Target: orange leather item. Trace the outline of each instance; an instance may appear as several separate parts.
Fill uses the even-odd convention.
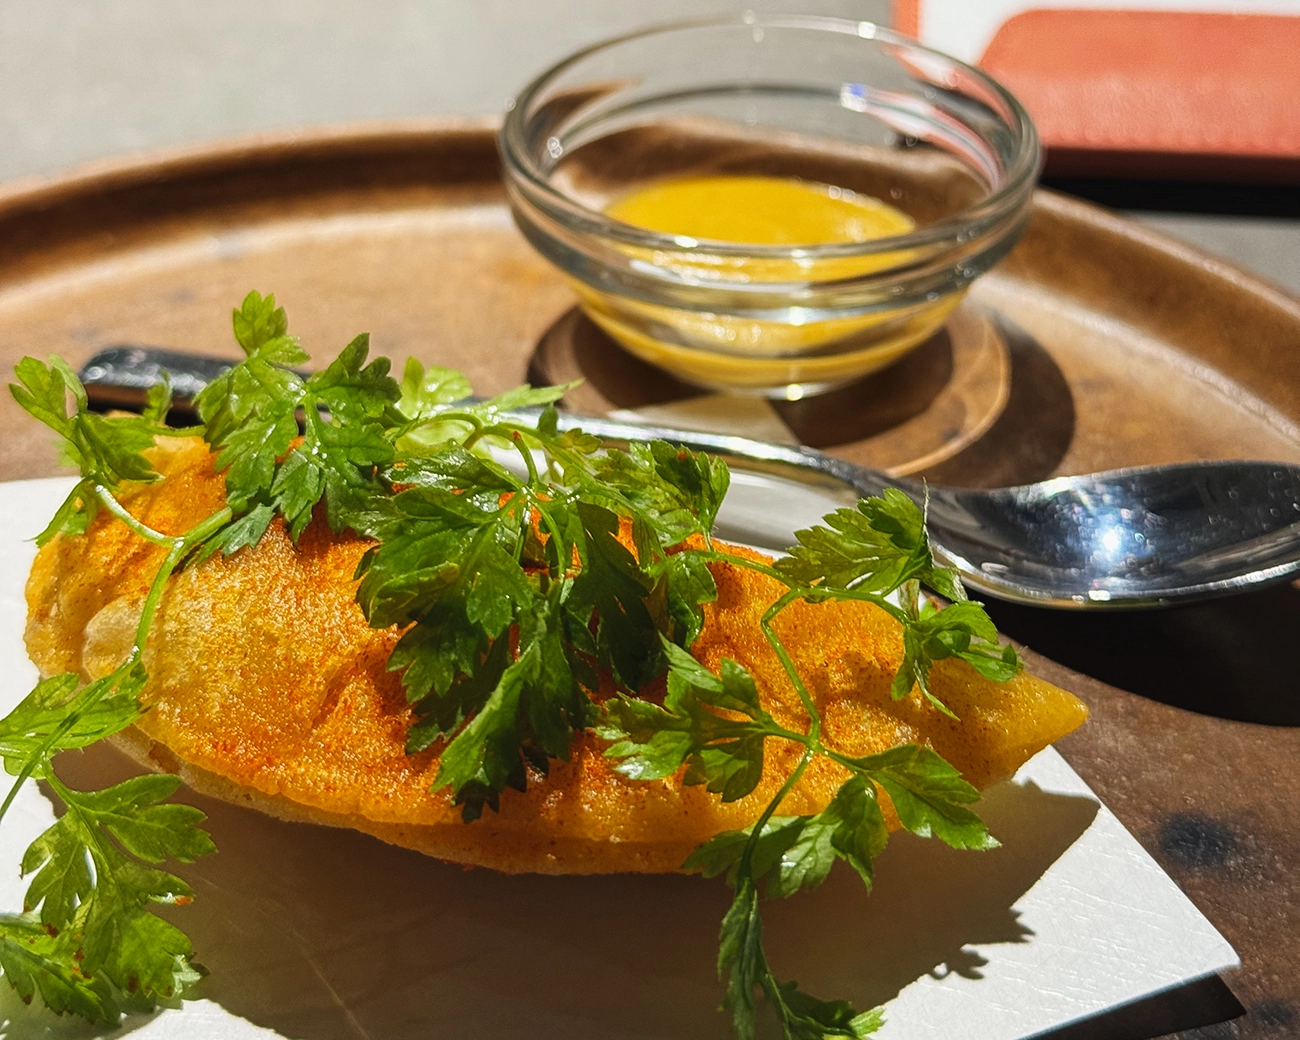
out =
[[[1048,148],[1048,170],[1054,174],[1144,174],[1171,177],[1300,180],[1300,16],[1163,11],[1095,10],[1031,10],[1012,17],[998,31],[979,63],[1020,98],[1033,117]],[[919,3],[899,3],[894,11],[902,29],[919,25]]]

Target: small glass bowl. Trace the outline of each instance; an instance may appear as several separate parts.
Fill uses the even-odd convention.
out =
[[[498,140],[515,221],[532,244],[571,279],[586,313],[630,351],[698,386],[793,399],[829,389],[887,365],[935,333],[972,282],[1010,251],[1026,224],[1041,157],[1030,118],[1013,96],[983,72],[872,24],[831,18],[748,14],[648,28],[583,50],[538,76],[511,104]],[[864,242],[778,246],[749,245],[657,233],[614,219],[603,212],[611,203],[654,182],[713,174],[790,178],[878,198],[913,218],[912,232]]]

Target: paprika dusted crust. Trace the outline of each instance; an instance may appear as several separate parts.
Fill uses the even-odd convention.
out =
[[[145,655],[147,714],[113,740],[151,769],[177,772],[195,789],[291,819],[351,827],[440,858],[514,873],[674,872],[699,844],[720,831],[752,824],[792,770],[802,748],[786,741],[769,740],[764,776],[753,792],[731,804],[674,776],[651,782],[629,780],[614,771],[599,737],[580,735],[568,761],[552,761],[549,776],[531,773],[527,792],[503,791],[500,809],[466,825],[448,790],[431,793],[442,743],[416,755],[405,754],[406,732],[413,719],[398,675],[386,666],[400,629],[371,629],[354,599],[356,565],[370,543],[353,535],[336,536],[317,518],[294,546],[278,519],[256,546],[191,567],[173,576],[151,629]],[[1084,721],[1087,709],[1072,695],[1024,673],[1003,684],[983,678],[961,660],[936,662],[931,687],[958,719],[947,718],[918,694],[894,702],[888,690],[903,653],[898,623],[867,602],[800,603],[783,610],[775,625],[823,716],[826,741],[847,754],[864,755],[908,743],[928,744],[979,788],[1009,776],[1028,758]],[[56,537],[39,552],[28,585],[27,648],[44,676],[72,670],[88,680],[111,672],[129,653],[142,601],[164,553],[102,512],[84,536]],[[712,671],[730,657],[752,672],[764,706],[781,725],[802,732],[807,716],[757,621],[783,588],[764,573],[712,562],[719,598],[705,606],[705,626],[690,651]],[[148,455],[165,479],[122,494],[127,509],[167,535],[184,532],[225,503],[225,487],[205,443],[197,438],[162,441]],[[812,814],[824,808],[848,772],[818,757],[780,808],[783,814]]]

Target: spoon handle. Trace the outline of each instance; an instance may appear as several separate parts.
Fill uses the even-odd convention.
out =
[[[559,411],[559,429],[580,428],[612,445],[660,439],[697,451],[707,451],[742,469],[813,487],[832,498],[851,504],[861,497],[879,494],[886,486],[895,486],[919,496],[922,488],[916,482],[892,478],[809,447],[775,444],[738,436],[685,430]],[[142,410],[148,389],[160,381],[165,371],[171,377],[177,411],[192,411],[190,402],[206,384],[231,367],[232,361],[160,348],[122,345],[101,350],[88,360],[79,373],[91,405],[99,409]],[[514,412],[522,418],[535,419],[539,409],[521,409]]]

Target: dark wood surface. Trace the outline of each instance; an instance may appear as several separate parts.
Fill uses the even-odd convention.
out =
[[[443,126],[341,133],[208,149],[0,194],[0,364],[9,367],[24,354],[61,353],[75,366],[99,348],[127,341],[230,356],[229,310],[250,287],[278,293],[308,350],[335,350],[365,329],[380,352],[462,367],[481,393],[503,389],[524,379],[539,339],[574,303],[570,289],[522,242],[505,209],[491,134],[479,126]],[[1236,1023],[1184,1035],[1262,1040],[1300,1034],[1300,703],[1294,650],[1300,591],[1286,586],[1240,598],[1157,614],[1098,617],[993,607],[999,626],[1027,646],[1033,670],[1083,696],[1094,712],[1089,724],[1060,744],[1062,752],[1241,953],[1244,967],[1226,980],[1247,1011]],[[1004,265],[977,285],[971,299],[996,321],[1010,356],[1010,389],[995,422],[961,451],[924,471],[937,481],[996,485],[1119,465],[1213,457],[1300,458],[1300,304],[1249,277],[1090,206],[1042,192],[1027,237]],[[0,478],[52,475],[56,461],[47,437],[6,398],[0,404]],[[827,437],[821,447],[870,462],[861,439]]]

